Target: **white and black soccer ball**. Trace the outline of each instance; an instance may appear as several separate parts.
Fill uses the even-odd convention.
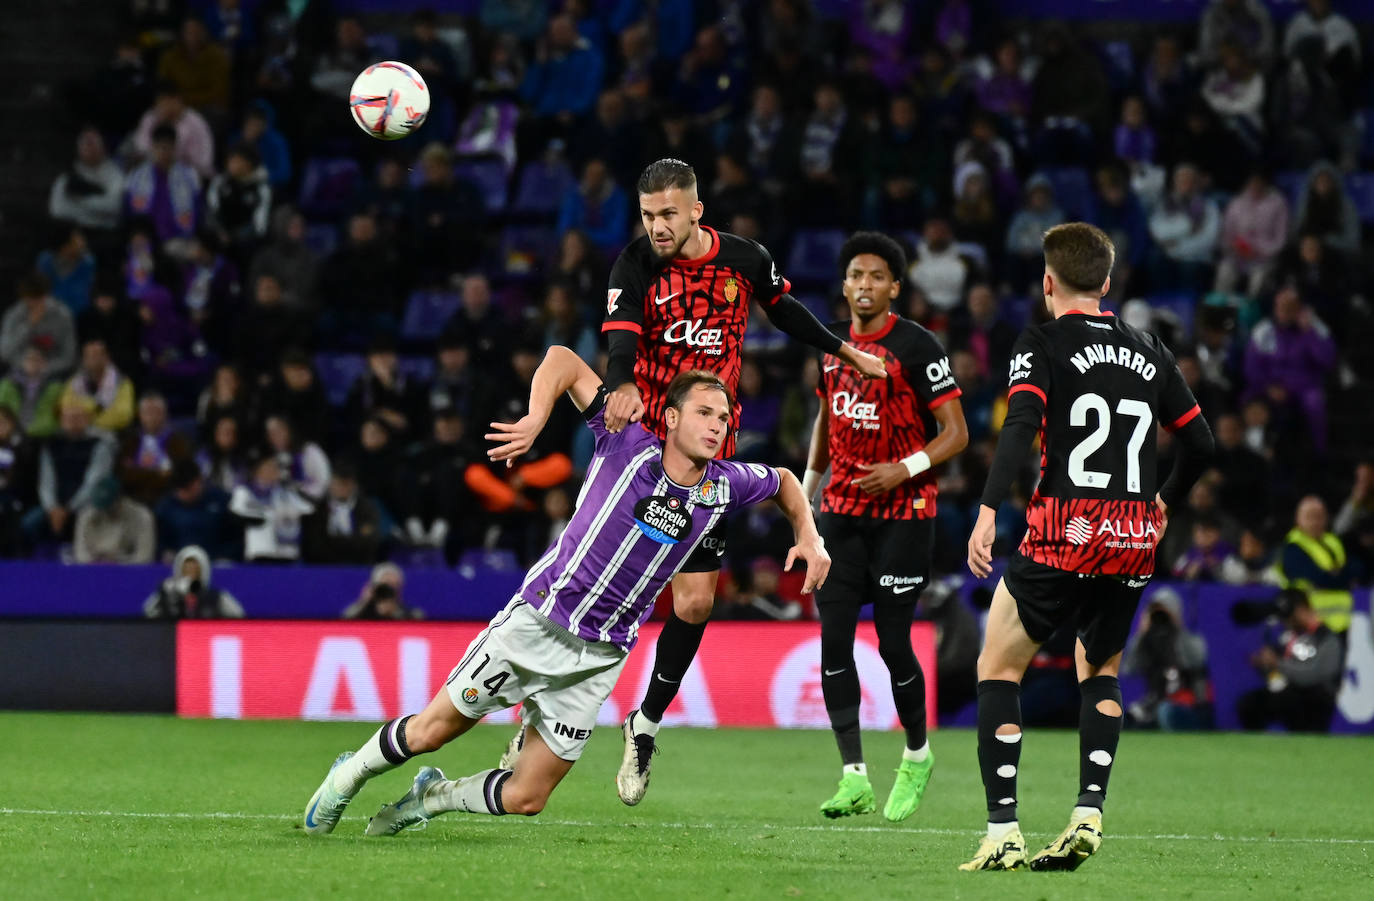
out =
[[[368,135],[381,140],[398,140],[411,134],[423,124],[430,108],[430,95],[426,83],[418,72],[406,64],[394,61],[383,61],[370,66],[357,76],[350,92],[350,110],[356,123]]]

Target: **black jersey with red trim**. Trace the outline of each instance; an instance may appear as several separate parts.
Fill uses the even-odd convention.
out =
[[[1170,352],[1157,337],[1127,325],[1109,313],[1089,314],[1075,311],[1046,323],[1026,328],[1016,343],[1010,365],[1009,402],[1035,404],[1041,408],[1042,471],[1040,481],[1026,512],[1028,529],[1019,552],[1039,563],[1079,574],[1152,575],[1161,521],[1158,505],[1156,424],[1173,432],[1201,413]]]
[[[700,368],[718,374],[734,394],[739,381],[743,340],[752,300],[769,307],[790,290],[790,283],[782,277],[768,251],[755,241],[702,226],[711,238],[711,248],[699,259],[662,261],[652,249],[648,236],[641,236],[622,251],[610,274],[603,332],[620,329],[632,331],[640,337],[633,373],[645,407],[643,422],[662,439],[666,436],[663,420],[668,383],[681,371]],[[734,452],[740,409],[736,403],[731,415],[730,430],[720,456],[729,458]]]
[[[822,494],[822,512],[886,519],[928,519],[936,515],[937,480],[929,470],[885,493],[871,496],[852,483],[868,474],[859,465],[898,461],[923,449],[937,430],[932,410],[962,394],[952,374],[948,355],[934,334],[912,321],[892,313],[879,331],[864,335],[854,334],[848,321],[830,324],[830,330],[859,349],[884,359],[889,378],[869,381],[831,354],[824,355],[818,393],[828,412],[828,443],[832,475]]]

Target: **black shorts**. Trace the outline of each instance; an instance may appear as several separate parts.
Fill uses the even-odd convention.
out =
[[[855,604],[914,604],[929,581],[934,534],[933,519],[898,520],[823,513],[819,521],[819,530],[832,561],[826,581],[816,594],[816,604],[838,603]]]
[[[1071,572],[1040,564],[1018,553],[1011,558],[1004,575],[1004,583],[1016,603],[1020,620],[1028,635],[1038,643],[1044,643],[1060,627],[1073,620],[1079,640],[1083,642],[1088,663],[1098,666],[1124,650],[1143,591],[1151,576],[1090,575]]]
[[[727,530],[729,520],[727,516],[722,516],[696,549],[691,553],[679,571],[681,573],[717,572],[722,569],[722,558],[726,549]]]

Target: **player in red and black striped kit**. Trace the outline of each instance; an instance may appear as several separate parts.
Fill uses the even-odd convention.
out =
[[[1042,451],[1041,478],[1027,511],[1027,533],[995,591],[978,666],[978,748],[988,810],[988,832],[973,859],[959,867],[964,870],[1011,869],[1027,862],[1015,808],[1021,734],[1019,682],[1037,649],[1058,627],[1073,622],[1078,634],[1075,657],[1080,689],[1080,792],[1066,831],[1028,862],[1033,870],[1073,869],[1100,847],[1102,808],[1122,725],[1121,692],[1117,677],[1122,654],[1141,595],[1155,568],[1155,553],[1169,506],[1184,498],[1212,452],[1212,435],[1168,348],[1156,337],[1133,328],[1099,309],[1100,298],[1108,292],[1115,250],[1108,236],[1090,224],[1070,222],[1045,232],[1043,291],[1054,320],[1025,329],[1012,352],[1007,413],[969,547],[969,568],[982,579],[990,573],[996,514],[1038,433]],[[1174,432],[1181,449],[1165,485],[1156,488],[1156,424]]]
[[[883,813],[891,821],[902,821],[917,810],[933,765],[926,735],[925,679],[909,637],[917,599],[929,580],[937,486],[932,467],[958,454],[967,444],[967,428],[946,351],[930,331],[892,311],[906,267],[903,249],[887,235],[861,231],[844,243],[839,262],[851,319],[830,325],[832,331],[885,361],[888,379],[866,382],[832,355],[823,357],[819,392],[821,403],[814,429],[803,490],[812,497],[828,465],[832,474],[822,493],[819,527],[832,557],[831,575],[815,597],[821,620],[822,690],[843,763],[838,793],[820,806],[824,816],[835,817],[873,812],[877,807],[863,758],[859,722],[861,688],[854,657],[855,632],[861,607],[872,602],[880,653],[888,669],[896,709],[906,734],[906,749]]]

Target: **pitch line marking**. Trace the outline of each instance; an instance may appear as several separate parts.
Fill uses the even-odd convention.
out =
[[[883,833],[892,835],[913,834],[948,836],[976,836],[976,829],[958,830],[927,827],[882,827],[779,824],[721,824],[629,821],[616,823],[550,819],[534,819],[534,825],[574,827],[640,828],[826,832]],[[16,816],[87,817],[210,820],[293,821],[300,818],[294,814],[229,812],[138,812],[103,810],[67,810],[0,807],[0,815]],[[1123,834],[1107,833],[1107,838],[1131,841],[1191,841],[1206,840],[1251,843],[1325,844],[1340,845],[1374,845],[1374,838],[1362,839],[1300,837],[1229,836],[1218,833],[1206,834]]]

